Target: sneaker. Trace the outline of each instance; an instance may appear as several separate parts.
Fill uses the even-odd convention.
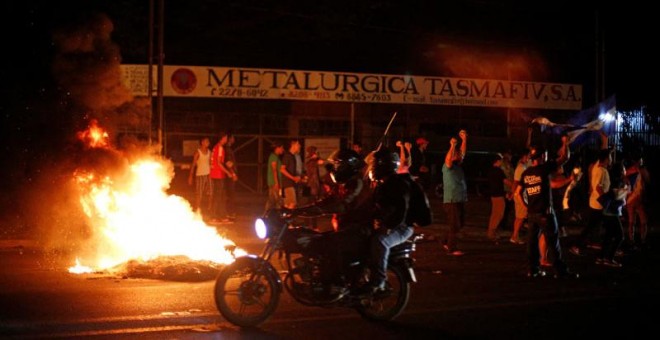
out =
[[[573,246],[569,248],[569,252],[577,256],[580,256],[581,254],[580,248],[576,247],[577,246]]]
[[[609,267],[617,268],[621,268],[622,266],[622,264],[613,260],[604,260],[602,264]]]
[[[385,290],[385,288],[381,286],[368,283],[358,288],[354,291],[354,295],[360,297],[370,297],[381,292]]]
[[[525,241],[524,241],[520,239],[518,239],[510,238],[509,241],[510,243],[520,245],[525,244]]]
[[[595,263],[595,264],[599,265],[603,265],[604,263],[604,259],[600,258],[596,258]]]

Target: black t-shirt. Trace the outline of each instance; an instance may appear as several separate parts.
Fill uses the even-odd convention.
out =
[[[504,183],[505,175],[502,169],[498,167],[492,166],[487,175],[489,186],[489,192],[491,197],[504,197]]]
[[[425,153],[421,151],[418,147],[416,147],[411,149],[411,158],[412,162],[410,167],[409,168],[409,173],[414,176],[419,176],[420,174],[420,167],[423,166],[427,166],[426,157]]]
[[[296,176],[296,160],[294,155],[287,151],[282,156],[282,164],[286,169],[292,176]],[[282,188],[294,187],[295,182],[290,179],[286,176],[282,175]]]
[[[527,204],[528,212],[531,213],[541,214],[553,212],[552,193],[549,176],[557,167],[557,163],[554,161],[550,161],[540,165],[529,167],[522,173],[521,180],[522,190],[527,193]]]

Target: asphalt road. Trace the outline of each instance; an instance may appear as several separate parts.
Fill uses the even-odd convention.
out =
[[[660,255],[656,247],[620,257],[623,267],[618,269],[594,265],[595,251],[590,249],[584,256],[565,255],[568,264],[582,276],[577,280],[546,278],[530,279],[525,276],[525,247],[504,242],[498,245],[487,241],[481,219],[488,213],[474,207],[460,244],[466,255],[459,257],[448,256],[441,250],[437,235],[442,235],[446,227],[441,223],[421,230],[428,238],[419,245],[415,255],[419,282],[413,285],[410,304],[399,318],[389,323],[371,323],[362,319],[353,310],[304,307],[296,303],[285,293],[275,314],[257,329],[240,329],[226,322],[215,308],[212,290],[214,281],[184,282],[123,278],[97,274],[83,275],[68,274],[65,269],[70,264],[59,261],[57,254],[49,254],[20,241],[0,242],[0,338],[70,338],[83,337],[139,339],[331,339],[342,338],[353,339],[369,337],[387,339],[430,338],[543,338],[576,337],[638,338],[645,334],[653,334],[657,328],[655,309],[660,301]],[[224,231],[240,246],[252,251],[259,250],[259,243],[251,234],[251,217],[245,215]],[[571,235],[562,242],[568,242],[579,229],[572,226]],[[651,245],[660,244],[654,232]]]

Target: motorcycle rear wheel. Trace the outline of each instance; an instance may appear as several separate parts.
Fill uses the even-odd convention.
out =
[[[406,268],[394,267],[388,267],[387,277],[386,291],[381,293],[377,293],[372,297],[365,299],[356,309],[359,314],[366,319],[374,321],[387,321],[392,320],[401,314],[409,302],[410,289],[410,285],[402,271]]]
[[[243,327],[254,327],[266,321],[274,312],[279,302],[281,292],[278,279],[273,272],[268,270],[267,264],[256,261],[249,261],[245,260],[235,262],[225,267],[217,277],[214,290],[214,296],[217,308],[226,320],[235,325]]]

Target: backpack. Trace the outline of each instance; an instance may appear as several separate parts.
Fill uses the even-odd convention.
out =
[[[419,183],[413,180],[411,176],[408,175],[404,177],[406,182],[408,183],[411,190],[408,214],[406,219],[408,223],[416,226],[423,227],[429,226],[433,221],[433,216],[427,195],[425,193]]]

